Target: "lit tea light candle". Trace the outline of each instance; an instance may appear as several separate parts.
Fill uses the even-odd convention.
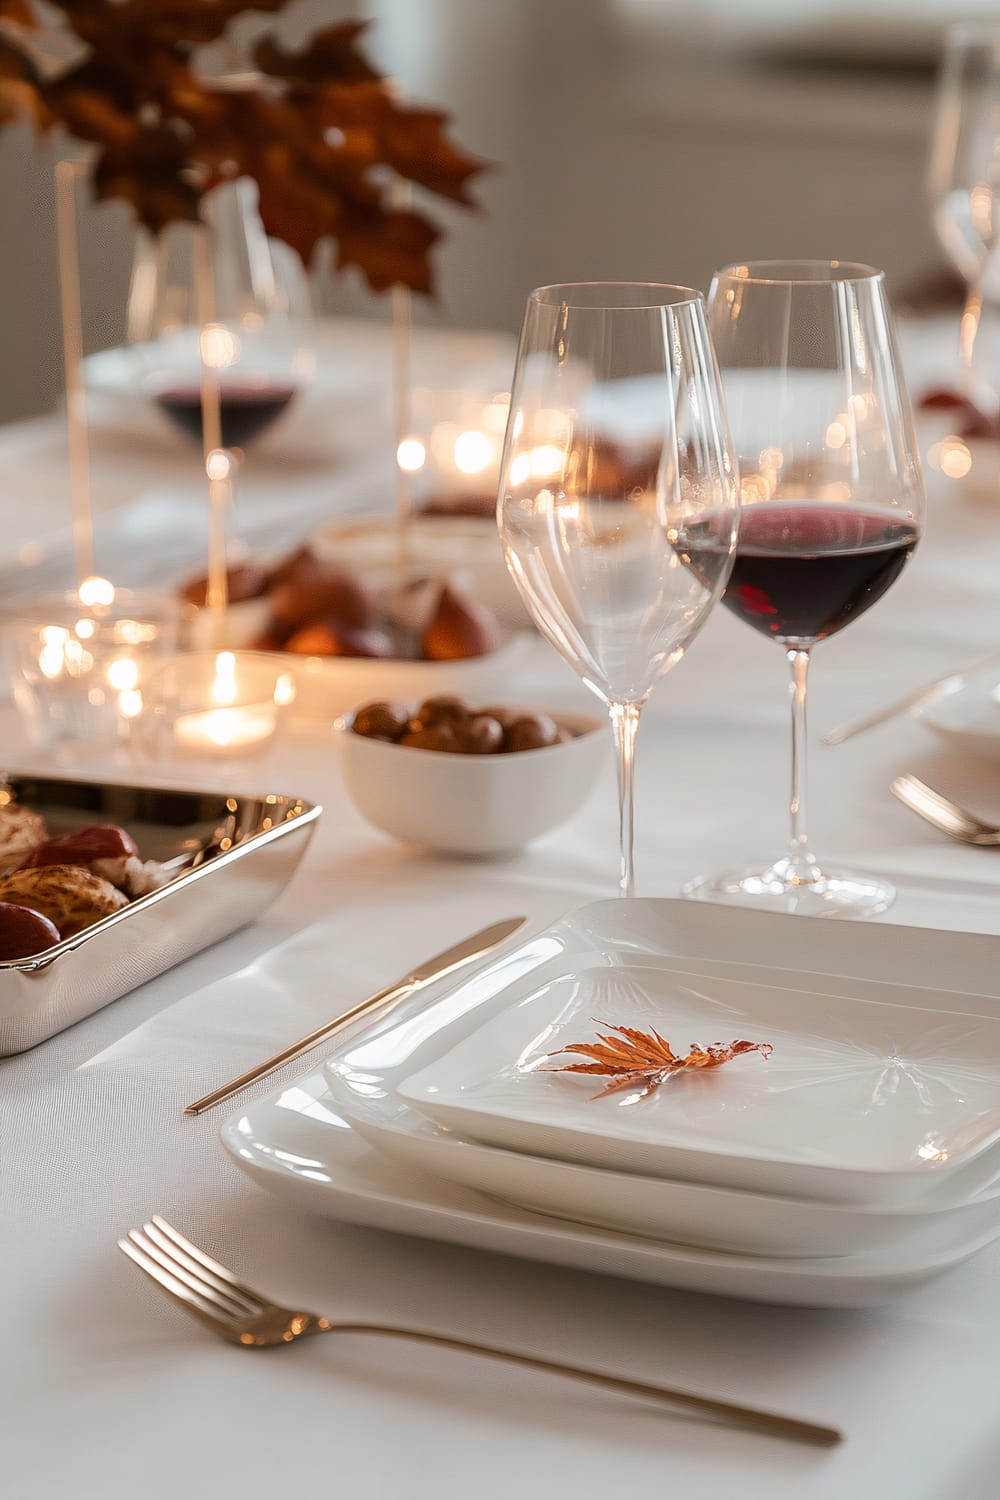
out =
[[[239,754],[257,750],[274,735],[276,728],[276,712],[273,704],[262,703],[255,705],[210,709],[179,716],[174,725],[174,737],[177,748],[186,752]]]
[[[279,710],[295,699],[294,679],[284,672],[263,687],[258,669],[232,652],[223,650],[214,657],[213,675],[207,694],[210,706],[180,714],[173,723],[174,749],[182,753],[239,755],[259,751],[277,731]],[[271,695],[258,701],[239,703],[240,696],[257,698],[262,688]]]

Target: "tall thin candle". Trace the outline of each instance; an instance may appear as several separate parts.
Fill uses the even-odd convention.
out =
[[[74,556],[77,588],[94,574],[92,511],[89,478],[89,452],[86,401],[82,377],[83,345],[76,215],[76,183],[82,165],[69,161],[58,161],[54,168],[57,248],[69,454],[69,470]]]

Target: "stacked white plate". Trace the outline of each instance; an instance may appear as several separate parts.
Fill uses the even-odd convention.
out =
[[[520,943],[429,1002],[417,994],[380,1025],[344,1045],[325,1065],[323,1107],[345,1121],[381,1158],[545,1217],[616,1232],[623,1249],[660,1247],[711,1263],[713,1290],[724,1286],[730,1262],[736,1293],[755,1269],[777,1300],[843,1301],[843,1286],[908,1284],[951,1266],[1000,1236],[1000,1004],[987,996],[698,957],[684,959],[666,950],[664,916],[678,903],[632,902],[590,906]],[[771,1044],[771,1056],[749,1052],[716,1069],[675,1073],[647,1098],[625,1091],[597,1099],[603,1079],[551,1070],[574,1059],[560,1049],[594,1039],[599,1024],[657,1030],[676,1050],[739,1039]]]

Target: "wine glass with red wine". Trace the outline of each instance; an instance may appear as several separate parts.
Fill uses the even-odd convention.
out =
[[[715,275],[709,298],[709,317],[740,469],[740,521],[735,560],[722,602],[733,614],[784,650],[791,669],[792,738],[791,831],[788,852],[769,866],[693,882],[686,894],[812,915],[870,915],[887,909],[896,894],[886,881],[819,865],[806,832],[806,681],[813,648],[855,621],[880,600],[903,571],[920,537],[923,491],[909,404],[900,369],[882,274],[867,266],[841,262],[771,261],[730,266]],[[682,556],[698,572],[726,541],[726,516],[700,519],[682,538]]]
[[[304,271],[297,259],[280,256],[267,238],[256,208],[256,186],[247,178],[220,187],[207,199],[206,226],[178,222],[140,245],[133,272],[128,311],[128,337],[135,350],[141,387],[175,427],[201,446],[203,366],[207,365],[217,389],[222,446],[241,460],[245,449],[283,415],[311,374],[308,292]],[[199,251],[204,254],[199,275]]]

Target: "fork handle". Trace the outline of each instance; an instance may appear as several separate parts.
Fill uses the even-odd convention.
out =
[[[392,1337],[478,1355],[570,1378],[640,1398],[664,1402],[723,1419],[728,1423],[783,1438],[825,1447],[835,1446],[843,1441],[843,1433],[838,1429],[769,1411],[702,1395],[684,1389],[628,1379],[614,1374],[525,1354],[490,1345],[429,1332],[386,1325],[338,1322],[329,1328],[335,1332]]]

